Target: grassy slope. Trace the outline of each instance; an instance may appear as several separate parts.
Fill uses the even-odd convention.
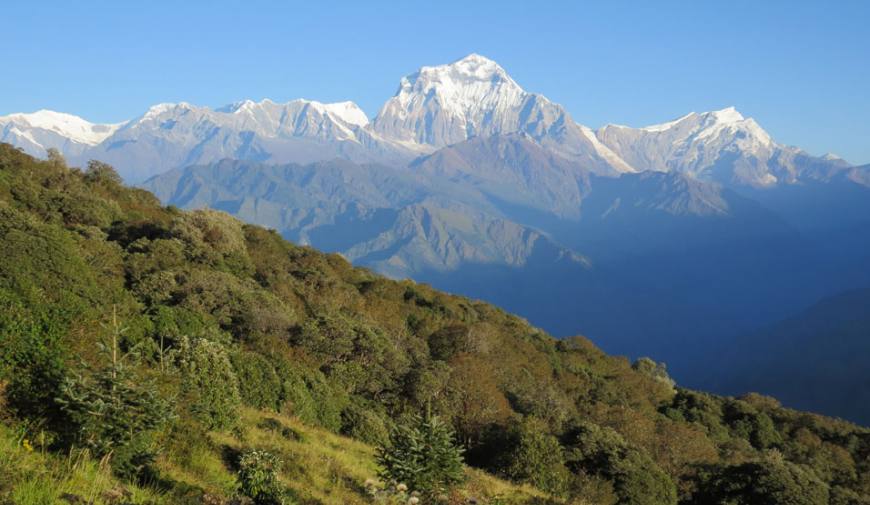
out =
[[[203,493],[223,498],[236,494],[235,471],[227,461],[232,453],[246,447],[264,448],[279,456],[283,462],[280,478],[299,504],[347,505],[370,503],[364,487],[366,480],[375,478],[377,473],[373,447],[325,430],[306,425],[294,418],[245,408],[242,420],[243,431],[234,434],[211,432],[206,443],[201,441],[191,445],[175,445],[157,460],[162,480],[145,487],[122,483],[113,477],[107,466],[91,458],[84,451],[73,451],[63,457],[31,448],[24,431],[0,424],[0,503],[13,503],[17,505],[35,505],[64,503],[64,494],[79,496],[87,503],[111,504],[122,489],[130,492],[128,500],[134,503],[171,504],[198,498]],[[544,495],[531,487],[512,484],[470,467],[467,471],[468,480],[459,490],[461,495],[487,500],[498,497],[501,503],[546,503]]]

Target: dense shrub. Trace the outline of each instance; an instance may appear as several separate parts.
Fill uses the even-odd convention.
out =
[[[177,355],[177,362],[182,378],[182,392],[184,403],[196,419],[211,429],[227,429],[235,426],[238,421],[241,402],[238,380],[224,348],[218,343],[201,338],[191,340],[185,337],[181,341]]]
[[[636,505],[653,505],[676,504],[677,500],[676,488],[671,480],[646,453],[628,444],[622,436],[612,429],[588,423],[582,423],[573,429],[573,433],[569,436],[568,466],[572,471],[605,478],[613,483],[613,489],[620,503]]]
[[[342,422],[341,433],[359,440],[375,445],[383,444],[388,438],[389,432],[382,409],[375,405],[358,401],[352,401],[341,413]]]
[[[278,481],[277,475],[281,465],[281,461],[277,457],[266,451],[253,449],[246,451],[240,458],[238,462],[239,471],[238,476],[241,492],[254,500],[257,505],[282,505],[286,502],[283,490]]]
[[[335,432],[339,432],[343,426],[342,413],[349,401],[348,395],[331,384],[320,371],[292,365],[286,362],[279,364],[277,371],[283,382],[282,386],[284,401],[283,410],[298,417],[306,423],[321,426]]]
[[[767,504],[812,505],[827,505],[829,501],[829,487],[816,476],[810,469],[784,461],[775,456],[760,462],[755,462],[715,469],[702,484],[700,491],[693,496],[693,503],[699,505],[744,505]]]
[[[239,389],[242,401],[247,405],[260,409],[279,410],[284,399],[284,392],[282,382],[276,373],[273,364],[261,354],[242,351],[231,354],[232,365],[239,380]]]
[[[5,391],[8,406],[20,416],[44,420],[55,427],[63,421],[56,399],[66,374],[65,350],[61,340],[67,326],[56,314],[33,314],[9,294],[0,289],[0,347],[3,351],[0,361],[0,378],[10,381]]]
[[[648,376],[657,381],[671,388],[675,387],[675,381],[668,376],[666,365],[663,363],[658,363],[647,357],[641,357],[632,364],[632,368],[637,371]]]
[[[564,463],[563,449],[557,438],[549,434],[545,423],[529,416],[516,427],[516,445],[510,457],[510,464],[507,470],[508,475],[515,480],[529,483],[543,490],[559,496],[566,492],[570,475]]]

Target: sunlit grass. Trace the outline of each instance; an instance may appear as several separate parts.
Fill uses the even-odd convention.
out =
[[[171,447],[158,458],[157,465],[163,486],[171,486],[173,490],[159,491],[157,483],[151,487],[123,483],[113,476],[106,461],[95,460],[85,451],[75,450],[63,455],[47,453],[21,433],[0,423],[0,502],[18,505],[51,505],[68,502],[63,495],[75,495],[82,503],[109,504],[111,493],[128,492],[127,502],[159,505],[186,502],[197,503],[203,493],[228,499],[237,493],[236,475],[228,455],[251,448],[264,449],[278,456],[283,462],[279,478],[298,504],[347,505],[372,503],[365,489],[366,480],[378,477],[374,447],[318,428],[305,425],[292,417],[246,409],[242,413],[241,428],[233,432],[211,432],[203,439],[184,440],[178,447]],[[459,495],[477,498],[480,503],[543,503],[544,495],[530,487],[514,485],[478,470],[467,469],[468,479],[458,491]]]

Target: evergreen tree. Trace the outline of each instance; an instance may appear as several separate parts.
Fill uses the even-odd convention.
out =
[[[388,443],[380,447],[377,454],[377,461],[382,468],[381,477],[387,480],[404,484],[412,490],[428,495],[437,494],[462,481],[464,476],[463,469],[462,449],[454,443],[454,433],[451,427],[438,418],[427,414],[425,417],[417,415],[413,417],[410,423],[399,425],[391,432]]]
[[[90,448],[97,456],[111,456],[113,469],[122,476],[138,476],[153,459],[154,454],[149,435],[171,417],[169,402],[159,395],[156,385],[151,381],[143,380],[127,362],[133,355],[119,355],[118,338],[122,331],[113,313],[110,345],[100,345],[102,352],[108,356],[108,364],[97,370],[91,370],[87,366],[84,374],[73,374],[67,377],[61,385],[58,402],[70,421],[70,435],[74,444]]]

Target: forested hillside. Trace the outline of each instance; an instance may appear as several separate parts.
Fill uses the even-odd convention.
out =
[[[846,422],[786,409],[768,397],[725,398],[675,387],[660,364],[605,355],[583,336],[558,340],[491,305],[442,293],[414,282],[388,280],[333,256],[286,242],[277,233],[214,211],[183,212],[160,204],[149,192],[124,187],[112,167],[93,161],[85,171],[68,167],[58,155],[41,162],[7,145],[0,145],[0,379],[3,393],[0,456],[0,503],[229,503],[246,495],[259,503],[387,503],[392,502],[662,504],[870,504],[870,430]],[[468,467],[435,494],[428,488],[379,492],[372,481],[405,441],[420,433],[449,437],[450,430]],[[436,476],[440,459],[416,462]],[[447,423],[446,431],[432,425],[439,419]],[[491,476],[527,486],[513,487]]]

